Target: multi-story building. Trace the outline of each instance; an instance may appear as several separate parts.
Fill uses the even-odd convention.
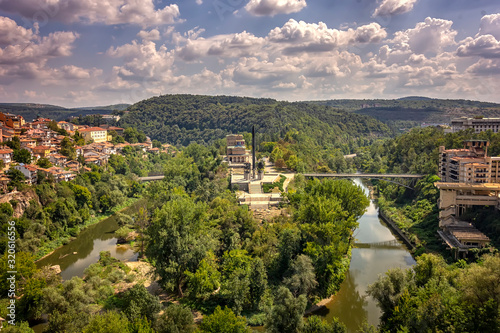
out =
[[[13,150],[9,148],[5,147],[6,148],[0,149],[0,159],[3,160],[4,164],[7,165],[11,163],[12,161],[13,154]]]
[[[475,184],[492,183],[500,182],[500,157],[491,157],[487,156],[487,150],[490,142],[480,140],[471,140],[465,142],[463,149],[447,149],[443,146],[439,146],[439,175],[442,182],[454,182],[470,184]]]
[[[84,138],[87,141],[93,140],[93,142],[104,142],[108,141],[108,139],[107,130],[99,127],[89,127],[91,128],[87,128],[79,130],[79,132]]]
[[[500,208],[500,157],[489,157],[487,153],[489,142],[481,140],[465,141],[463,149],[447,149],[443,146],[439,147],[439,175],[442,181],[435,184],[440,191],[440,198],[438,202],[440,210],[439,215],[439,225],[442,230],[438,232],[445,243],[452,249],[457,249],[456,253],[467,252],[470,247],[483,247],[489,242],[489,238],[476,229],[471,223],[460,220],[460,216],[469,208],[473,206],[490,206]]]
[[[474,118],[460,117],[462,118],[453,119],[451,122],[451,130],[453,133],[457,132],[461,130],[473,129],[477,133],[484,131],[491,130],[495,133],[499,132],[500,124],[500,118],[488,118],[478,117]]]
[[[27,165],[23,163],[19,163],[21,164],[14,166],[15,169],[20,171],[26,178],[27,183],[30,184],[36,184],[37,180],[37,173],[39,169],[39,168],[33,165]]]
[[[250,151],[246,149],[245,141],[242,135],[231,134],[226,136],[227,148],[227,160],[231,163],[246,163],[250,162],[250,155],[251,157]]]
[[[4,123],[5,125],[6,126],[15,129],[20,129],[25,123],[25,121],[23,117],[19,115],[16,115],[8,113],[4,113],[0,112],[0,121]]]

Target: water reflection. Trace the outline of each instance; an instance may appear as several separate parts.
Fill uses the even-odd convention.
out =
[[[369,247],[365,248],[353,248],[350,268],[339,292],[327,305],[326,319],[330,321],[332,317],[338,317],[347,327],[349,332],[356,332],[360,324],[366,321],[373,325],[378,325],[381,312],[373,299],[366,294],[367,287],[377,280],[379,274],[383,274],[390,268],[400,267],[404,269],[412,266],[416,263],[406,248],[402,244],[400,247],[384,248]],[[359,220],[359,227],[355,233],[356,241],[363,244],[384,242],[395,240],[395,238],[385,224],[378,219],[378,207],[371,201],[366,213]],[[358,180],[354,182],[359,185],[368,193],[368,189]]]
[[[80,233],[77,238],[66,245],[56,250],[49,256],[37,262],[37,267],[41,267],[47,265],[60,265],[62,271],[61,275],[64,280],[69,279],[74,276],[82,276],[85,269],[90,265],[97,262],[101,251],[110,251],[112,256],[123,261],[133,261],[137,260],[137,256],[128,245],[124,245],[116,246],[116,239],[114,233],[119,227],[116,220],[115,215],[89,227]],[[124,212],[132,212],[141,203],[137,202]]]

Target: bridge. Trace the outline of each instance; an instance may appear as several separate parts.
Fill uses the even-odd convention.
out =
[[[404,246],[396,239],[393,240],[381,242],[367,243],[355,243],[354,246],[356,248],[372,248],[387,249],[400,248]]]
[[[402,183],[394,181],[388,180],[387,178],[412,179],[419,179],[424,177],[424,175],[414,174],[375,174],[353,173],[311,173],[309,174],[304,174],[305,177],[310,178],[362,178],[379,179],[399,185],[409,189],[414,190],[414,188]]]

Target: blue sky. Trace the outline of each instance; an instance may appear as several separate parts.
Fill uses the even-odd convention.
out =
[[[500,2],[496,0],[197,0],[171,1],[142,0],[0,0],[0,100],[7,102],[24,102],[47,103],[68,106],[89,106],[136,102],[158,94],[181,93],[267,97],[290,101],[351,98],[396,98],[413,95],[441,98],[458,98],[500,102]]]

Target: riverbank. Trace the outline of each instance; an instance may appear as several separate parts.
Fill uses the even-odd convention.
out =
[[[113,208],[110,212],[103,214],[98,214],[92,217],[83,224],[78,226],[76,235],[74,236],[63,237],[52,241],[43,245],[35,254],[35,263],[51,255],[58,249],[67,244],[73,240],[83,231],[87,228],[109,218],[117,213],[125,210],[133,205],[137,202],[143,198],[128,198],[124,203]]]

